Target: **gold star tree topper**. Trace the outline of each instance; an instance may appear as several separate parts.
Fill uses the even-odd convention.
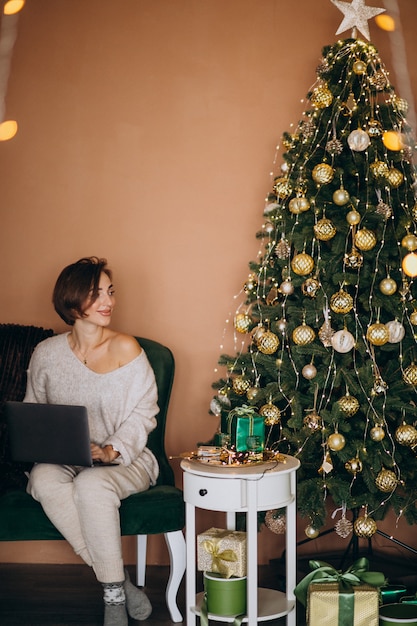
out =
[[[369,7],[365,5],[365,0],[354,0],[350,3],[339,0],[330,0],[344,15],[344,18],[337,31],[336,34],[337,35],[351,28],[353,29],[353,37],[356,38],[356,29],[360,31],[369,41],[370,39],[368,20],[385,11],[383,8]]]

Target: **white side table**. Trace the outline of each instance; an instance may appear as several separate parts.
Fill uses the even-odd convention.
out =
[[[227,529],[235,530],[235,513],[240,512],[246,513],[247,546],[247,616],[243,619],[251,626],[255,626],[257,622],[287,616],[287,626],[296,626],[296,616],[294,589],[296,585],[296,472],[301,463],[295,457],[283,455],[283,462],[272,461],[253,466],[247,465],[235,467],[209,465],[195,460],[182,460],[184,499],[186,503],[186,542],[187,558],[186,583],[187,626],[195,626],[196,616],[200,614],[203,593],[196,595],[196,543],[195,512],[196,508],[226,512]],[[286,507],[286,593],[264,588],[258,588],[258,537],[257,512]],[[234,618],[209,614],[209,619],[232,622]]]

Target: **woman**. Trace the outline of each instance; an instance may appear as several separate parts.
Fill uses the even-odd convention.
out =
[[[158,473],[158,464],[153,454],[146,446],[148,434],[156,427],[157,392],[154,374],[145,354],[134,337],[119,333],[109,328],[115,303],[112,275],[104,259],[92,257],[82,259],[64,268],[57,280],[53,294],[53,303],[58,314],[71,327],[71,331],[46,339],[37,346],[30,361],[25,402],[84,405],[88,409],[92,458],[99,463],[115,462],[115,466],[85,468],[77,466],[36,464],[29,475],[28,492],[40,502],[47,516],[85,562],[92,567],[104,590],[104,626],[128,626],[127,612],[135,619],[144,620],[151,614],[151,605],[144,592],[131,583],[123,567],[119,513],[120,501],[132,494],[145,490],[155,483]]]

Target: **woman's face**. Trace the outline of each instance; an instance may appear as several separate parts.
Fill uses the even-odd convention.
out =
[[[100,278],[98,289],[98,296],[95,301],[90,303],[84,311],[84,318],[101,326],[110,324],[112,314],[115,304],[114,289],[110,279],[106,273],[102,272]]]

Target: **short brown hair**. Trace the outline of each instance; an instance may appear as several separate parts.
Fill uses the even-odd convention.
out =
[[[93,256],[79,259],[78,261],[65,267],[60,274],[56,282],[53,293],[52,301],[56,311],[61,318],[70,326],[74,325],[77,318],[84,317],[84,311],[98,298],[98,288],[101,275],[103,271],[112,280],[112,272],[107,266],[107,260]]]

